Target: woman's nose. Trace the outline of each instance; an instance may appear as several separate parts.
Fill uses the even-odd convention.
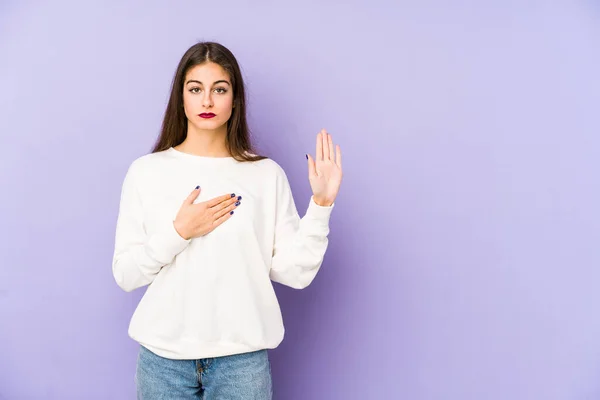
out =
[[[206,93],[203,99],[203,104],[205,107],[209,107],[212,106],[212,98],[210,94],[211,93]]]

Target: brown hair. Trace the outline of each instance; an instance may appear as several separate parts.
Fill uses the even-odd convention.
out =
[[[181,144],[187,136],[187,119],[183,106],[183,87],[186,74],[192,68],[207,62],[212,62],[221,66],[228,74],[231,80],[234,97],[233,101],[234,107],[230,118],[227,123],[226,144],[231,155],[238,161],[257,161],[267,157],[252,154],[253,149],[246,117],[246,105],[244,84],[240,68],[233,54],[223,45],[213,42],[199,42],[188,49],[180,61],[173,79],[170,96],[164,116],[160,135],[151,153],[162,151]]]

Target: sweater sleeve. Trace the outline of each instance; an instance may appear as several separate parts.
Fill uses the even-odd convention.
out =
[[[142,204],[140,194],[136,185],[136,163],[134,162],[127,172],[122,186],[118,217],[116,225],[115,244],[112,267],[114,277],[118,285],[124,290],[128,292],[151,283],[164,265],[171,263],[177,255],[187,247],[191,240],[186,240],[179,235],[175,229],[172,221],[165,221],[161,231],[148,235],[144,226]]]
[[[313,280],[321,266],[328,245],[329,223],[330,215],[334,206],[323,207],[316,204],[311,196],[305,216],[300,218],[296,208],[287,176],[282,169],[278,167],[277,181],[276,220],[274,245],[270,276],[271,280],[293,288],[300,289],[307,287]]]

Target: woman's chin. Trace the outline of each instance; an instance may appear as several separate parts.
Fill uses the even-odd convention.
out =
[[[196,130],[201,131],[218,131],[222,129],[226,129],[226,125],[218,121],[197,121],[193,123],[192,124]]]

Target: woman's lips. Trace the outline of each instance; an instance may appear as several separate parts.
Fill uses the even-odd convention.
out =
[[[215,114],[211,113],[203,113],[198,115],[202,118],[212,118],[216,116]]]

